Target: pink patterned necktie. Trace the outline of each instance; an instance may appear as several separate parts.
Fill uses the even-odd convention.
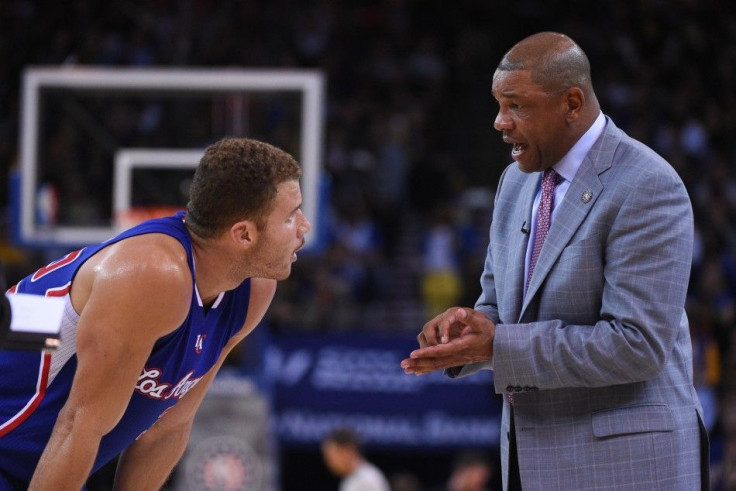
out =
[[[561,180],[561,176],[555,172],[553,168],[549,168],[544,171],[542,182],[542,193],[537,212],[537,223],[529,269],[525,285],[525,292],[528,287],[542,247],[550,227],[551,215],[554,204],[554,198],[555,188]]]
[[[549,230],[551,218],[551,214],[554,204],[554,195],[556,186],[561,182],[562,178],[551,167],[544,171],[542,182],[542,192],[537,212],[537,224],[529,269],[525,285],[525,291],[527,289],[543,244]],[[514,395],[510,392],[506,392],[507,400],[512,406],[514,403]]]

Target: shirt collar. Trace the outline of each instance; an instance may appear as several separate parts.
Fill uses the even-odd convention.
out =
[[[566,181],[571,182],[582,164],[583,160],[603,131],[605,126],[605,118],[602,112],[600,112],[591,126],[560,161],[553,166],[556,172],[563,177]]]

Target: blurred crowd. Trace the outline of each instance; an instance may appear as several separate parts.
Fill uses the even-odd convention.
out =
[[[409,0],[343,1],[130,0],[49,2],[28,0],[0,1],[0,164],[3,178],[0,188],[0,207],[9,208],[8,176],[18,159],[21,70],[27,65],[170,66],[272,68],[295,67],[323,69],[328,84],[323,165],[329,200],[322,218],[324,240],[311,252],[302,255],[291,279],[282,284],[268,322],[274,330],[334,330],[341,329],[418,330],[425,318],[453,304],[472,305],[478,294],[495,183],[509,161],[509,150],[492,127],[496,107],[490,94],[491,76],[501,55],[522,37],[542,29],[566,32],[582,46],[591,60],[594,82],[604,112],[630,135],[650,145],[677,169],[691,194],[696,218],[696,242],[688,303],[695,357],[695,376],[712,440],[714,489],[736,489],[736,386],[731,375],[736,364],[736,138],[736,11],[731,2],[715,0],[648,0],[617,2],[519,0],[511,4],[476,0],[449,2]],[[91,164],[100,156],[63,145],[66,138],[44,152],[52,164],[48,179],[66,179],[69,194],[83,196],[85,190],[74,189],[74,172],[98,172],[103,180],[111,172]],[[40,251],[26,251],[10,242],[7,213],[1,218],[0,255],[11,283],[46,259]],[[167,129],[190,147],[218,138],[214,128]],[[140,135],[128,138],[128,146],[143,145],[159,136],[138,123]],[[109,118],[124,126],[129,113],[108,111]],[[278,135],[273,143],[290,147],[289,135]],[[48,132],[70,132],[49,123]]]

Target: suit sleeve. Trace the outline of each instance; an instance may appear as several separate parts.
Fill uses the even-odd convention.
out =
[[[493,263],[492,241],[489,233],[489,243],[484,265],[484,270],[480,279],[482,291],[474,307],[477,310],[484,313],[486,317],[495,323],[499,323],[499,315],[495,284],[495,277]],[[510,168],[515,164],[506,167],[499,180],[494,201],[494,207],[496,205],[501,192],[505,177]]]
[[[497,326],[494,344],[494,381],[497,392],[503,392],[508,385],[532,386],[541,390],[568,387],[598,387],[643,381],[657,377],[673,353],[678,336],[688,332],[684,308],[692,258],[693,220],[690,200],[682,183],[675,172],[660,170],[643,170],[634,177],[629,176],[629,186],[617,186],[618,194],[597,205],[610,207],[612,211],[609,218],[598,226],[595,236],[587,239],[598,245],[581,251],[597,251],[600,256],[592,260],[587,254],[567,254],[564,264],[557,264],[546,281],[538,309],[540,321],[523,324]],[[565,312],[561,305],[572,310],[576,302],[586,303],[585,309],[600,312],[598,317],[583,325],[564,322]],[[484,290],[483,298],[493,300],[493,295]],[[647,169],[647,161],[642,161],[642,169]],[[595,278],[585,283],[587,276]]]
[[[485,260],[483,273],[481,279],[482,292],[474,307],[477,310],[485,314],[487,318],[497,324],[499,320],[498,307],[497,303],[493,265],[492,242],[489,236],[489,243]],[[460,367],[454,367],[445,371],[446,375],[452,378],[468,376],[480,370],[493,370],[493,360],[486,362],[480,362],[467,365]],[[496,197],[496,201],[500,193],[506,173],[511,166],[507,166],[501,176],[497,188]]]

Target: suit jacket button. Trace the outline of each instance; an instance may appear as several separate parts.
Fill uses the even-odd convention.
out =
[[[529,392],[533,390],[532,387],[528,386],[524,386],[523,389],[524,392]]]
[[[514,388],[516,392],[521,392],[523,390],[521,386],[517,386]]]
[[[509,392],[514,392],[514,386],[510,385],[509,384],[506,388],[506,391]]]

